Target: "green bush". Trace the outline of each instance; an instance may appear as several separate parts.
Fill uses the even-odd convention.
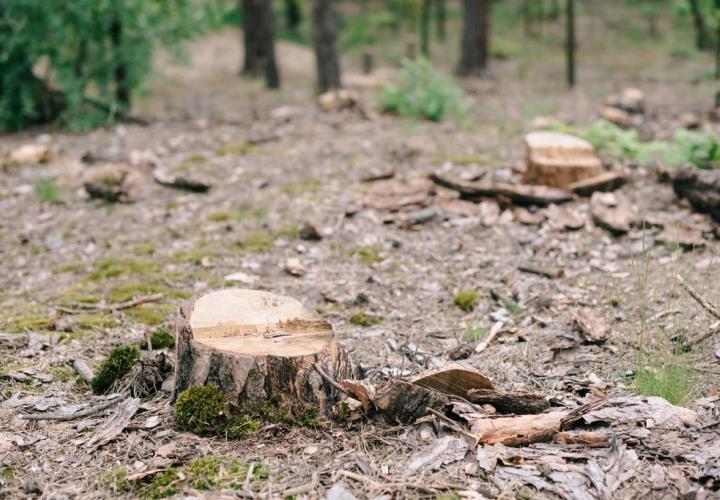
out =
[[[3,0],[0,4],[0,130],[19,129],[35,123],[57,120],[73,129],[83,129],[111,121],[116,115],[129,107],[132,91],[138,88],[149,72],[153,51],[157,45],[177,46],[179,41],[199,32],[209,21],[214,10],[214,2],[201,2],[182,0]]]
[[[91,385],[95,393],[105,393],[111,388],[115,381],[120,379],[130,372],[135,363],[139,360],[140,356],[139,350],[134,346],[118,346],[113,349],[108,356],[102,363],[96,375],[91,381]]]
[[[434,70],[428,59],[420,58],[416,60],[404,60],[399,85],[392,84],[388,85],[383,89],[380,106],[382,111],[403,116],[427,119],[433,121],[441,121],[448,112],[458,116],[464,111],[464,106],[462,90],[449,77]]]

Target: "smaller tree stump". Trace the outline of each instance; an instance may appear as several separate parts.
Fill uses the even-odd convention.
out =
[[[338,380],[357,377],[357,371],[343,348],[337,344],[331,324],[318,318],[295,299],[262,291],[239,289],[226,289],[205,294],[182,307],[177,320],[177,358],[174,397],[192,385],[214,384],[225,394],[227,401],[238,406],[266,402],[287,404],[290,408],[298,404],[315,407],[320,415],[329,415],[340,393],[328,378]]]
[[[555,187],[566,188],[577,182],[597,176],[602,173],[602,165],[592,145],[586,141],[571,135],[553,132],[541,131],[527,134],[525,138],[526,148],[526,170],[523,176],[523,182],[527,184],[536,184]]]

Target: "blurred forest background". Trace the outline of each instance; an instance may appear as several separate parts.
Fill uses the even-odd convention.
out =
[[[378,89],[377,101],[382,110],[440,120],[447,111],[485,117],[508,124],[521,117],[557,113],[568,86],[577,86],[592,99],[607,95],[618,82],[655,82],[672,93],[673,84],[692,84],[711,107],[720,74],[720,3],[716,0],[617,0],[605,2],[574,0],[281,0],[163,0],[147,1],[77,0],[73,1],[7,0],[0,6],[0,127],[8,132],[43,123],[51,123],[82,131],[128,117],[152,117],[164,108],[217,118],[224,113],[242,113],[262,99],[261,85],[282,90],[287,100],[309,98],[315,93],[344,86]],[[464,81],[460,89],[451,76],[486,76],[490,82],[503,82],[495,91],[514,93],[515,109],[493,106],[492,97],[464,101],[460,94],[478,95],[489,89],[479,80]],[[404,61],[405,88],[398,94],[389,83]],[[222,97],[213,102],[213,93],[246,101],[228,106]],[[242,77],[258,78],[257,84],[241,81]],[[243,27],[242,38],[235,30]]]

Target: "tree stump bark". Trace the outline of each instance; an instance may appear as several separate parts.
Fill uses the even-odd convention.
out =
[[[239,405],[267,402],[293,405],[298,403],[316,408],[319,415],[328,415],[340,395],[332,381],[357,377],[357,370],[342,347],[337,344],[331,324],[317,318],[297,300],[267,292],[241,289],[227,289],[209,293],[189,302],[180,311],[177,324],[177,360],[175,376],[175,398],[189,386],[214,384],[225,394],[228,402]]]
[[[593,147],[587,141],[571,135],[553,132],[543,132],[531,132],[525,137],[526,149],[526,170],[523,176],[523,182],[530,184],[536,184],[563,188],[567,188],[573,183],[598,176],[602,173],[602,165]]]

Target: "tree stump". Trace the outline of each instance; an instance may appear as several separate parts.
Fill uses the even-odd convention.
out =
[[[292,407],[298,404],[316,408],[319,415],[328,415],[340,395],[332,381],[357,377],[357,370],[342,347],[337,344],[331,324],[319,319],[295,299],[262,291],[239,289],[225,289],[203,295],[182,307],[177,320],[177,360],[175,376],[175,397],[190,386],[214,384],[225,394],[227,401],[238,406],[265,402],[286,404]]]
[[[526,170],[523,176],[523,182],[530,184],[536,184],[564,188],[568,188],[571,184],[600,175],[602,171],[602,165],[593,147],[587,141],[571,135],[553,132],[533,132],[526,135],[525,139],[526,147]]]

